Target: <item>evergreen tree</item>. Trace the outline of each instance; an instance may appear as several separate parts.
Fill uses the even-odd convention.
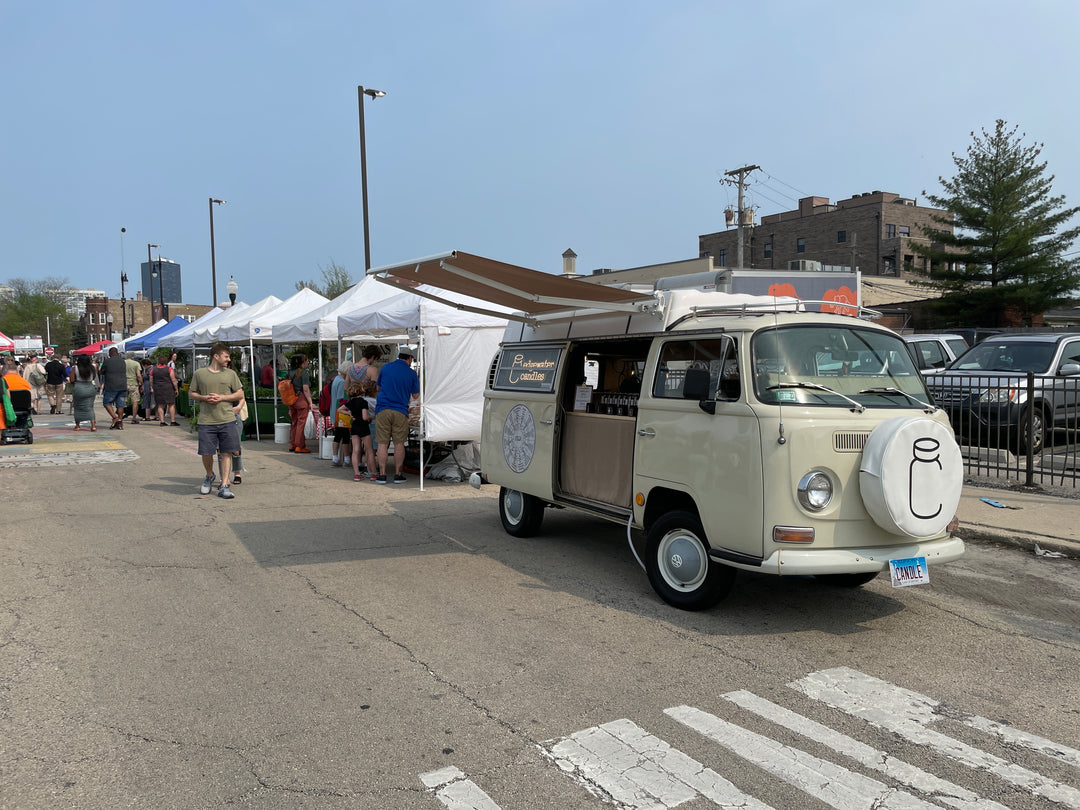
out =
[[[1080,227],[1064,228],[1080,207],[1066,208],[1064,196],[1051,196],[1053,176],[1046,174],[1047,163],[1038,161],[1044,144],[1023,145],[1025,135],[998,119],[993,132],[972,133],[973,141],[965,155],[951,155],[958,173],[950,179],[939,178],[944,194],[923,194],[946,215],[934,217],[936,224],[954,227],[952,232],[932,227],[922,228],[928,243],[912,246],[916,252],[929,259],[929,270],[908,268],[925,277],[913,283],[943,293],[935,308],[947,322],[992,326],[1004,325],[1004,314],[1010,310],[1021,317],[1036,315],[1070,300],[1070,293],[1080,285],[1080,260],[1064,258],[1067,250],[1080,233]]]

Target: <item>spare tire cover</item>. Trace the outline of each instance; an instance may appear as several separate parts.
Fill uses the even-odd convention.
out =
[[[860,488],[864,506],[877,525],[890,533],[919,538],[935,536],[944,531],[955,515],[963,483],[963,461],[951,429],[936,421],[924,418],[898,417],[882,423],[873,430],[864,448],[860,470]]]

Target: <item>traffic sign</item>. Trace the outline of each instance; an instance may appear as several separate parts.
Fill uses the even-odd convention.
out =
[[[55,350],[52,346],[48,346],[44,348],[44,353],[46,357],[54,357]]]

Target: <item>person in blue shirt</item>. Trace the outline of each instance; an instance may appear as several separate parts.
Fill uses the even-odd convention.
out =
[[[408,437],[409,423],[408,411],[411,401],[418,398],[420,391],[418,374],[412,369],[413,357],[412,352],[406,349],[399,352],[398,359],[380,368],[377,381],[378,389],[375,412],[375,429],[377,445],[378,474],[376,484],[387,484],[387,463],[389,442],[393,440],[395,451],[395,474],[393,480],[395,484],[406,482],[403,470],[405,455],[405,445]]]

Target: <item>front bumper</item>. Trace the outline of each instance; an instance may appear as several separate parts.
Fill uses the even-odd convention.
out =
[[[777,575],[799,576],[874,572],[884,570],[890,560],[925,556],[928,565],[950,562],[962,556],[964,552],[964,541],[957,537],[946,537],[937,540],[914,541],[900,545],[863,548],[835,549],[789,548],[778,549],[759,566],[736,563],[729,559],[713,558],[718,562],[745,570]]]

